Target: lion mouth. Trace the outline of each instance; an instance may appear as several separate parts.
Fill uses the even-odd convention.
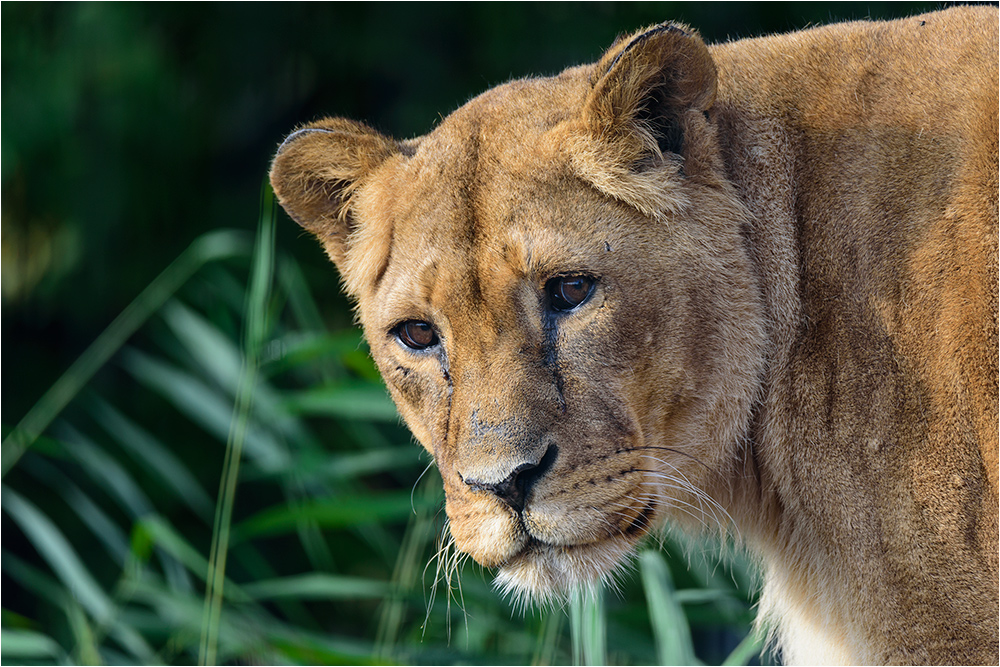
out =
[[[653,525],[653,518],[657,504],[651,501],[644,505],[629,525],[623,530],[623,534],[631,537],[640,538],[647,534],[651,529]]]
[[[522,514],[518,513],[518,519],[528,536],[528,544],[536,544],[547,547],[575,547],[620,537],[625,537],[639,539],[651,530],[653,523],[653,518],[656,511],[656,504],[651,500],[645,505],[633,511],[635,516],[613,528],[609,526],[607,534],[598,536],[594,539],[577,542],[561,543],[550,541],[539,535],[541,531],[533,530],[526,523]]]
[[[603,520],[603,529],[597,533],[590,531],[577,535],[566,535],[563,526],[576,524],[576,520],[572,513],[556,511],[548,508],[540,512],[530,504],[522,511],[513,511],[514,519],[527,538],[522,551],[536,545],[545,548],[573,548],[620,538],[639,539],[652,529],[657,506],[656,500],[649,500],[644,505],[627,507],[606,515]],[[612,516],[617,516],[617,521],[612,520]]]

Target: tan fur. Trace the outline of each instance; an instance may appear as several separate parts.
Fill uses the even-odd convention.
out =
[[[765,569],[764,612],[775,624],[785,660],[795,662],[998,664],[997,9],[957,8],[888,23],[856,22],[708,47],[688,28],[664,24],[618,41],[598,63],[494,88],[452,113],[429,135],[399,143],[355,122],[332,118],[303,128],[284,142],[273,163],[272,184],[287,212],[320,239],[354,297],[372,352],[405,421],[442,470],[451,532],[459,549],[497,572],[503,588],[535,599],[607,578],[653,526],[666,516],[693,527],[728,525],[760,556]],[[570,312],[554,312],[546,291],[555,277],[583,275],[596,280],[591,298]],[[430,322],[439,342],[423,351],[410,350],[396,335],[405,321]],[[502,499],[512,479],[527,489],[522,502]]]

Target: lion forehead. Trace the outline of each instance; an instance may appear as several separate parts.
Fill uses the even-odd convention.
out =
[[[380,223],[365,225],[359,230],[349,252],[356,256],[370,256],[366,290],[372,297],[361,300],[363,305],[370,300],[402,302],[445,303],[457,296],[463,283],[466,295],[476,298],[482,291],[469,285],[476,280],[487,286],[522,280],[537,283],[558,272],[599,268],[606,254],[622,246],[634,215],[624,207],[608,201],[582,181],[553,168],[553,160],[549,160],[545,169],[514,171],[500,164],[482,165],[488,161],[472,159],[464,171],[454,165],[451,146],[438,155],[426,154],[381,175],[358,198],[366,220],[378,218]]]

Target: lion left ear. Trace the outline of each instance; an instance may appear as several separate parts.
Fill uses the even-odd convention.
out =
[[[583,121],[595,137],[618,144],[621,157],[637,161],[650,154],[661,157],[663,152],[681,153],[683,142],[683,117],[688,110],[705,111],[712,105],[716,92],[716,68],[707,47],[696,32],[672,23],[666,23],[637,33],[613,45],[596,65],[591,78],[592,88],[583,108]]]

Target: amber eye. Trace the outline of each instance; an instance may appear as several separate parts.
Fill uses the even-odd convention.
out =
[[[595,282],[593,278],[585,275],[574,275],[570,276],[561,276],[550,279],[545,286],[552,308],[557,311],[570,311],[585,302],[592,292]]]
[[[428,322],[412,320],[403,323],[396,328],[396,335],[401,342],[408,347],[415,350],[422,350],[433,346],[438,343],[438,338],[433,328]]]

